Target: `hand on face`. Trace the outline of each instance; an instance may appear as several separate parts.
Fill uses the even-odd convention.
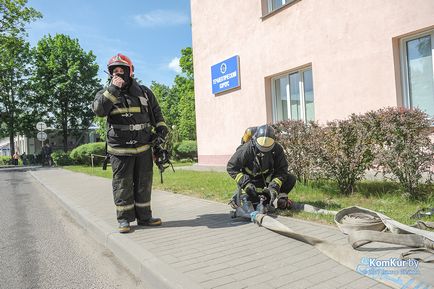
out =
[[[118,75],[124,74],[124,69],[120,67],[116,67],[113,71],[113,77],[111,83],[112,81],[112,84],[120,88],[125,84],[125,82],[122,78],[122,77]]]

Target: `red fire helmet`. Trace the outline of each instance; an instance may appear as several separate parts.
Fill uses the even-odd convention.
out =
[[[111,75],[113,72],[114,67],[119,66],[123,66],[127,67],[129,71],[130,77],[132,77],[134,72],[134,67],[132,61],[126,56],[120,53],[118,53],[118,54],[110,58],[108,62],[107,67]]]

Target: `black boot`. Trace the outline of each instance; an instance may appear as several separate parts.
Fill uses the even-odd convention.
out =
[[[163,223],[162,222],[160,218],[155,218],[151,217],[150,219],[146,220],[138,220],[138,222],[137,222],[139,226],[159,226]]]

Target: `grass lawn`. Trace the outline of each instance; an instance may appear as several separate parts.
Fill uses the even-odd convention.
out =
[[[388,182],[372,182],[364,181],[357,186],[356,193],[349,196],[340,196],[331,182],[317,183],[308,185],[298,184],[296,186],[290,194],[290,198],[296,202],[307,203],[322,208],[332,210],[336,210],[355,205],[371,209],[382,213],[400,222],[411,225],[416,222],[409,217],[420,209],[434,206],[434,197],[433,193],[426,201],[410,201],[400,196],[398,184]],[[186,170],[176,170],[176,166],[184,166],[187,164],[176,164],[175,168],[176,172],[174,174],[171,169],[167,169],[163,175],[164,183],[160,184],[160,175],[158,170],[154,166],[154,173],[153,188],[221,202],[226,204],[236,188],[235,181],[231,179],[227,173],[223,172],[202,172]],[[279,214],[324,223],[333,223],[333,216],[314,214],[302,212],[280,211]],[[111,167],[104,171],[99,167],[95,168],[83,166],[68,166],[64,169],[112,179]],[[424,219],[424,220],[433,221],[433,217]],[[228,213],[230,208],[228,205]]]

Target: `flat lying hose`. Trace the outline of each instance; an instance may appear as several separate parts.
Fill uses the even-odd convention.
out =
[[[380,242],[392,244],[402,245],[410,247],[420,248],[422,247],[433,250],[434,248],[434,243],[425,237],[413,234],[397,234],[381,232],[372,231],[364,230],[356,231],[350,234],[348,240],[352,247],[356,249],[362,246],[368,242]]]
[[[371,242],[379,242],[409,246],[407,247],[424,248],[427,252],[434,253],[434,233],[414,227],[408,226],[398,222],[380,213],[364,208],[354,206],[339,211],[335,216],[335,221],[340,230],[349,236],[349,242],[353,248],[357,248]],[[419,227],[423,226],[427,227],[431,226],[430,222],[419,222]],[[407,253],[406,258],[411,258]]]
[[[337,213],[337,211],[328,210],[319,208],[316,207],[308,204],[298,203],[293,203],[292,207],[291,205],[291,210],[298,211],[302,211],[310,213],[322,214],[331,215],[336,215]]]
[[[415,225],[411,226],[413,227],[425,230],[429,228],[432,229],[434,229],[434,222],[424,221],[418,220]]]
[[[254,212],[251,216],[252,221],[263,227],[280,234],[303,242],[311,245],[327,256],[345,266],[363,275],[393,288],[420,288],[431,288],[431,285],[411,277],[413,275],[404,275],[391,272],[385,275],[378,273],[377,274],[363,273],[361,266],[361,260],[366,257],[366,254],[356,251],[349,245],[336,245],[330,242],[304,234],[297,233],[292,230],[278,221],[268,216]]]

